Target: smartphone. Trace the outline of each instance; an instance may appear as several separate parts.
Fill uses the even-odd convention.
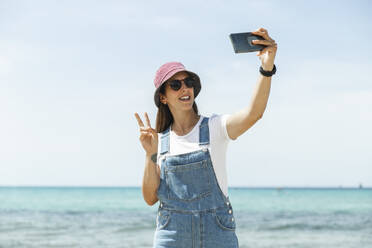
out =
[[[244,33],[231,33],[229,36],[233,46],[235,53],[246,53],[250,52],[259,51],[266,47],[267,46],[261,45],[257,45],[251,44],[252,40],[264,40],[264,38],[260,36],[252,34],[251,32],[246,32]]]

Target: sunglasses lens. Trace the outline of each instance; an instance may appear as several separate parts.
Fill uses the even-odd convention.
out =
[[[170,87],[174,90],[177,91],[181,88],[182,84],[182,81],[180,80],[173,80],[169,82]],[[185,84],[188,88],[194,87],[195,82],[196,82],[194,78],[190,77],[188,77],[183,80]]]
[[[195,81],[192,77],[189,77],[184,80],[184,81],[187,87],[189,88],[194,87]]]
[[[174,80],[170,82],[169,83],[170,86],[173,90],[178,91],[181,87],[182,82],[178,80]]]

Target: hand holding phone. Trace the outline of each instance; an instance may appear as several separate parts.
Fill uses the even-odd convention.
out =
[[[260,36],[252,34],[251,32],[247,32],[243,33],[233,33],[229,35],[231,41],[234,49],[235,53],[246,53],[250,52],[259,51],[265,48],[267,46],[261,45],[256,45],[252,44],[252,40],[264,40],[264,38]]]

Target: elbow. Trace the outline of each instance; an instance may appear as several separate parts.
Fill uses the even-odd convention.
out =
[[[148,206],[152,206],[154,204],[152,202],[146,199],[145,200],[145,201]]]
[[[145,199],[145,203],[146,201],[147,205],[152,206],[158,201],[158,199],[154,200],[156,199]]]
[[[142,188],[142,194],[143,198],[147,205],[152,206],[158,201],[157,193],[160,182],[158,182],[154,184],[149,184],[143,183]]]
[[[157,195],[155,190],[155,192],[153,191],[143,191],[143,198],[147,205],[152,206],[158,201]]]

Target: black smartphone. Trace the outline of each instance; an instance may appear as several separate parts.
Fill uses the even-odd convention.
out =
[[[246,32],[244,33],[231,33],[229,36],[233,46],[235,53],[246,53],[250,52],[259,51],[266,47],[267,46],[261,45],[257,45],[251,44],[252,40],[264,40],[264,38],[260,36],[252,34],[251,32]]]

